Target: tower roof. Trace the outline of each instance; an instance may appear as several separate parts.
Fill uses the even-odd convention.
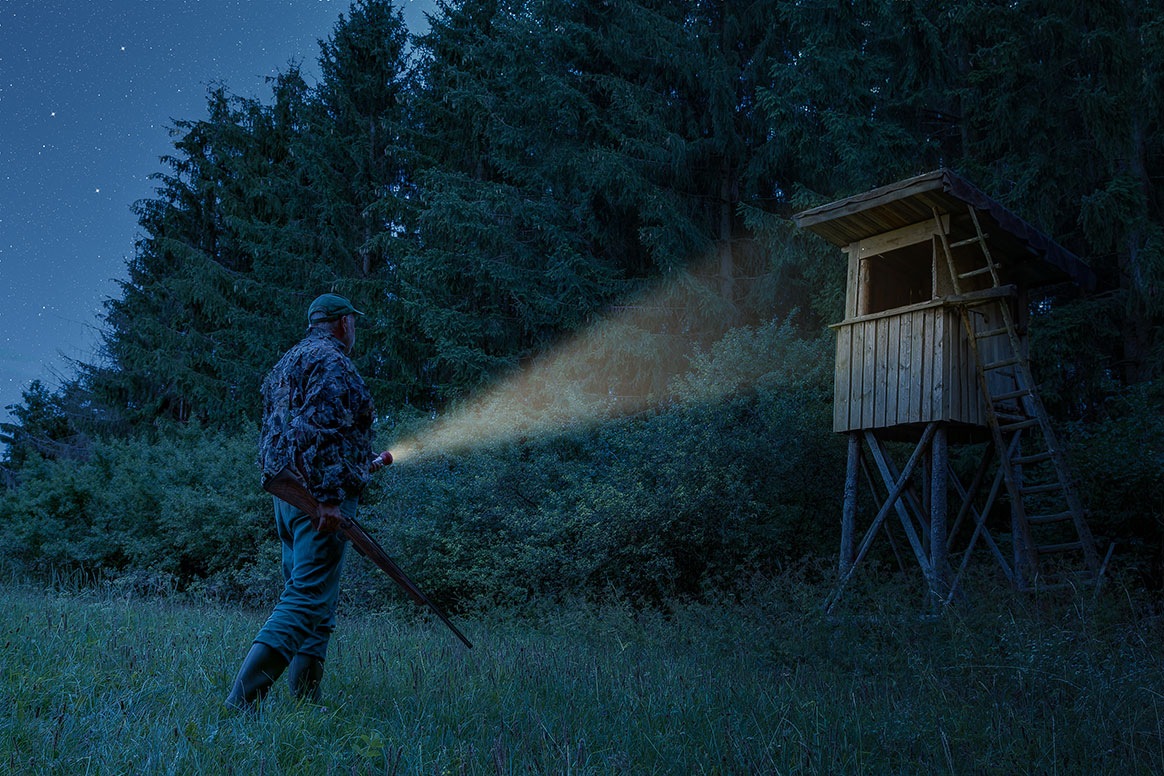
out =
[[[797,226],[814,232],[837,246],[846,246],[850,243],[933,218],[935,209],[939,215],[951,214],[951,239],[962,239],[972,235],[972,224],[958,220],[971,205],[979,212],[981,225],[998,260],[1019,264],[1014,268],[1028,285],[1037,287],[1062,282],[1073,282],[1087,291],[1095,287],[1096,275],[1082,260],[949,169],[943,168],[805,211],[793,216]]]

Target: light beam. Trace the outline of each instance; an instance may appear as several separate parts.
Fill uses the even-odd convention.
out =
[[[475,447],[584,426],[643,411],[664,401],[685,402],[710,398],[705,396],[674,396],[671,392],[672,380],[686,371],[691,350],[724,330],[732,307],[714,292],[717,279],[690,270],[677,275],[634,301],[614,306],[597,323],[485,389],[480,395],[452,408],[425,429],[392,445],[390,451],[396,464],[430,455],[459,453]]]

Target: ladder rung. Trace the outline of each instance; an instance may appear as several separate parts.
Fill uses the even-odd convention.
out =
[[[1060,483],[1056,482],[1054,483],[1049,483],[1028,487],[1021,487],[1020,489],[1023,495],[1031,495],[1050,492],[1063,489]]]
[[[1049,545],[1043,545],[1037,547],[1039,554],[1049,554],[1063,552],[1068,552],[1082,549],[1083,543],[1080,541],[1066,543]]]
[[[995,402],[1000,402],[1019,397],[1028,395],[1032,395],[1030,389],[1022,389],[1019,390],[992,396],[992,400]]]
[[[1019,456],[1011,459],[1011,463],[1022,465],[1042,462],[1049,460],[1054,456],[1050,451],[1046,452],[1024,456]]]
[[[959,279],[966,279],[988,273],[993,270],[990,266],[985,267],[959,274]]]
[[[983,241],[988,235],[984,233],[982,234],[950,244],[950,249],[952,249]]]
[[[980,290],[944,297],[945,303],[965,305],[971,307],[998,303],[1003,299],[1017,296],[1017,287],[1012,284],[1004,286],[997,286]]]
[[[1023,421],[1029,418],[1029,416],[1024,414],[1017,414],[1001,411],[996,406],[995,411],[995,417],[1001,422],[1018,422]]]
[[[1038,425],[1039,421],[1036,419],[1022,421],[1022,422],[1000,425],[1000,431],[1006,432],[1028,428]]]
[[[1009,366],[1019,364],[1020,359],[1016,357],[1010,359],[1006,359],[984,365],[983,369],[987,371],[993,370]]]
[[[1064,521],[1073,517],[1073,511],[1067,510],[1062,512],[1051,514],[1027,517],[1027,523],[1034,525],[1041,525]]]
[[[998,328],[975,333],[975,337],[978,339],[984,339],[1007,334],[1009,330],[1005,327]]]

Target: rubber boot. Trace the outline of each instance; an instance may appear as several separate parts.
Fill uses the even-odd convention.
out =
[[[320,686],[323,673],[323,661],[314,656],[296,655],[290,664],[288,671],[288,679],[293,693],[298,700],[319,704],[322,696]]]
[[[236,677],[232,688],[224,704],[238,711],[249,711],[262,699],[273,684],[287,667],[287,662],[276,650],[264,644],[255,642],[248,653]]]

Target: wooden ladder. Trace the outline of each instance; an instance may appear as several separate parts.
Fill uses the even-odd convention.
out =
[[[1098,583],[1103,571],[1083,509],[1071,481],[1068,465],[1038,394],[1010,306],[1014,286],[1003,286],[974,206],[968,208],[976,235],[951,245],[937,211],[934,215],[962,320],[975,361],[978,380],[985,402],[985,413],[1011,504],[1015,583],[1022,590],[1078,587],[1081,583]],[[952,250],[974,244],[980,245],[985,265],[959,274]],[[962,294],[962,280],[989,275],[990,289]],[[1064,560],[1057,568],[1075,569],[1044,574],[1042,560],[1055,555]],[[985,328],[977,327],[971,311],[987,323]],[[982,350],[990,350],[991,361],[986,361]]]

